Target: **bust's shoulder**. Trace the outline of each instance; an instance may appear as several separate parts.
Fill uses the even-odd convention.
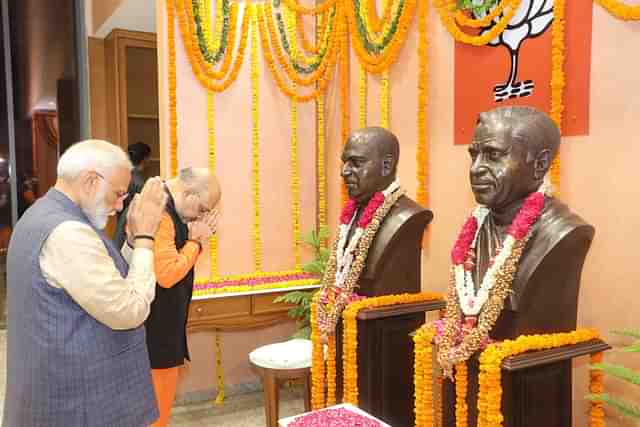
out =
[[[426,216],[430,219],[433,215],[433,213],[410,198],[406,196],[401,196],[391,209],[387,215],[386,219],[391,218],[397,219],[397,221],[401,223],[406,221],[415,216]]]
[[[594,231],[593,226],[588,223],[581,217],[570,209],[566,204],[555,198],[549,198],[546,203],[542,213],[537,223],[536,232],[538,238],[548,239],[556,242],[562,239],[572,232],[578,229],[585,231],[590,231],[592,235]]]

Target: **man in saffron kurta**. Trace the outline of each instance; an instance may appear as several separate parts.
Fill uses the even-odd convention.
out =
[[[153,381],[160,410],[160,418],[153,426],[167,426],[177,386],[178,368],[183,364],[185,359],[190,360],[187,344],[186,331],[187,316],[193,289],[195,264],[202,250],[202,244],[212,236],[216,228],[217,214],[214,209],[220,198],[220,189],[216,178],[205,169],[183,169],[177,178],[167,181],[165,186],[169,199],[156,236],[155,247],[156,297],[151,307],[151,314],[146,322],[147,342],[151,364]]]
[[[150,374],[143,323],[147,317],[155,292],[153,241],[166,200],[160,179],[152,178],[133,202],[129,211],[129,247],[119,251],[102,232],[109,216],[122,208],[130,178],[131,164],[122,149],[103,141],[85,141],[70,147],[59,160],[57,185],[30,207],[17,224],[8,249],[8,304],[7,383],[3,427],[68,427],[72,426],[109,427],[148,426],[158,415]]]

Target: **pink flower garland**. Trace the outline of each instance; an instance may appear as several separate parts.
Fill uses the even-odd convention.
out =
[[[545,203],[545,198],[544,194],[538,191],[529,195],[510,226],[507,233],[517,240],[523,239],[527,234],[540,215]],[[477,219],[473,216],[470,216],[465,223],[455,243],[451,253],[452,262],[455,266],[464,263],[476,234],[478,227]]]
[[[385,201],[385,195],[381,192],[376,192],[371,198],[360,217],[357,223],[357,228],[366,228],[370,223],[372,221],[376,211]],[[344,207],[340,216],[340,223],[347,226],[351,221],[357,209],[357,203],[355,199],[349,199],[349,200]]]

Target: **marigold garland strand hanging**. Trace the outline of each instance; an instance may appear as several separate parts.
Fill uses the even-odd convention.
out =
[[[215,118],[215,93],[212,91],[207,91],[207,103],[208,145],[208,167],[211,173],[215,173],[216,167],[216,151]],[[218,236],[216,232],[209,240],[210,248],[210,281],[215,281],[219,278],[218,261]]]
[[[175,4],[174,0],[167,0],[167,32],[168,54],[168,74],[169,108],[169,129],[170,137],[169,145],[170,167],[170,177],[176,177],[178,167],[177,148],[177,122],[176,71],[175,27]]]
[[[290,109],[291,119],[291,149],[290,157],[291,179],[292,213],[292,228],[295,269],[302,269],[301,259],[300,236],[300,183],[298,133],[298,119],[297,100],[290,100],[291,105]]]
[[[640,20],[640,5],[628,5],[621,1],[617,0],[595,0],[595,2],[605,9],[609,13],[619,19],[624,20]]]
[[[257,36],[258,30],[256,10],[254,4],[247,4],[251,18],[252,24],[251,36],[252,40],[251,47],[251,77],[252,99],[252,181],[254,213],[253,236],[254,262],[256,271],[262,271],[262,249],[260,207],[260,136],[259,117],[260,81]]]
[[[560,130],[562,127],[562,117],[564,110],[563,98],[565,85],[566,85],[564,67],[565,58],[564,54],[565,48],[565,33],[564,35],[566,5],[564,0],[554,0],[554,20],[551,27],[552,35],[552,53],[551,100],[550,116],[554,121]],[[558,152],[551,166],[550,175],[551,183],[557,192],[560,188],[560,175],[561,161],[560,152]]]
[[[418,138],[416,159],[417,161],[417,193],[416,202],[425,207],[428,203],[427,181],[428,161],[428,142],[426,113],[428,98],[428,48],[427,29],[428,1],[418,3],[418,28],[419,32],[418,53],[419,62],[418,83],[418,111],[417,118]]]

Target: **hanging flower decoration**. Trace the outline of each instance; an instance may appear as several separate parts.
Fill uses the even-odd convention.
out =
[[[317,135],[317,166],[316,164],[317,176],[318,206],[318,222],[319,228],[324,228],[327,224],[327,205],[326,192],[325,155],[326,145],[324,96],[320,96],[316,99]]]
[[[456,0],[434,0],[434,3],[443,24],[456,41],[463,43],[479,46],[485,45],[498,36],[504,31],[515,14],[522,0],[502,0],[510,3],[502,5],[502,16],[490,30],[483,34],[478,36],[473,36],[466,33],[460,29],[456,22],[456,17],[461,18],[456,6]]]
[[[302,263],[300,241],[300,221],[301,216],[300,199],[300,173],[298,139],[298,117],[297,102],[294,100],[290,100],[291,104],[291,147],[290,152],[291,186],[292,208],[292,218],[293,222],[292,227],[295,269],[301,269]]]
[[[233,275],[219,277],[214,281],[198,279],[194,285],[194,289],[193,296],[200,298],[229,292],[238,293],[253,292],[265,290],[290,288],[297,287],[305,287],[317,285],[319,281],[317,277],[311,274],[294,270],[270,272],[258,272],[249,274]]]
[[[213,172],[216,170],[216,149],[215,126],[215,93],[211,91],[207,91],[207,117],[208,139],[208,169]],[[218,236],[216,232],[209,240],[210,266],[210,277],[211,281],[217,280],[219,276],[218,263]]]
[[[564,35],[566,5],[564,0],[554,0],[554,20],[551,27],[552,35],[552,65],[551,88],[551,103],[550,116],[554,121],[560,130],[562,127],[562,116],[564,109],[563,99],[564,89],[566,85],[564,69],[565,55],[564,57],[565,43],[565,33]],[[560,185],[560,170],[561,164],[560,153],[558,152],[551,166],[549,175],[554,188],[558,189]]]
[[[416,427],[433,427],[434,423],[433,362],[432,342],[435,332],[433,328],[425,324],[416,333],[413,338],[414,342],[414,392],[415,398],[414,403],[415,423]]]
[[[173,177],[177,175],[178,166],[177,147],[177,108],[176,85],[176,60],[175,37],[175,0],[167,0],[167,28],[168,50],[168,87],[169,109],[169,152],[170,176]]]
[[[406,39],[411,22],[415,14],[417,0],[400,0],[388,32],[383,37],[381,43],[376,43],[372,35],[363,20],[363,15],[359,13],[360,9],[359,0],[345,0],[348,4],[345,9],[354,48],[361,64],[372,74],[379,74],[386,70],[395,62]]]
[[[417,121],[418,137],[416,158],[417,162],[417,194],[416,201],[421,205],[426,207],[428,203],[427,183],[428,157],[427,112],[428,88],[428,48],[427,29],[428,1],[418,3],[418,29],[419,33],[418,48],[418,59],[419,63],[418,78],[418,108]]]
[[[617,0],[595,0],[595,2],[605,9],[609,13],[619,19],[628,21],[635,20],[640,20],[640,5],[628,5],[621,1]]]
[[[210,18],[208,11],[209,0],[192,0],[192,9],[199,48],[207,62],[214,64],[219,62],[225,53],[228,46],[229,38],[230,16],[230,0],[221,0],[216,2],[221,8],[222,15],[215,18],[217,22],[222,21],[221,26],[221,32],[216,34],[216,38],[220,41],[216,49],[212,49],[214,39],[209,26]],[[233,24],[235,28],[235,18]]]
[[[245,6],[240,33],[240,40],[235,59],[231,65],[234,49],[230,48],[226,50],[224,59],[220,70],[214,70],[204,58],[198,44],[193,14],[191,5],[187,3],[193,0],[175,0],[180,30],[184,47],[194,74],[204,88],[217,92],[221,92],[225,90],[236,80],[244,59],[244,53],[249,32],[250,16],[249,8]],[[237,5],[234,1],[231,6],[230,20],[234,22],[234,10],[237,10]],[[235,38],[233,24],[229,32],[230,42]],[[230,66],[232,70],[227,72]]]

